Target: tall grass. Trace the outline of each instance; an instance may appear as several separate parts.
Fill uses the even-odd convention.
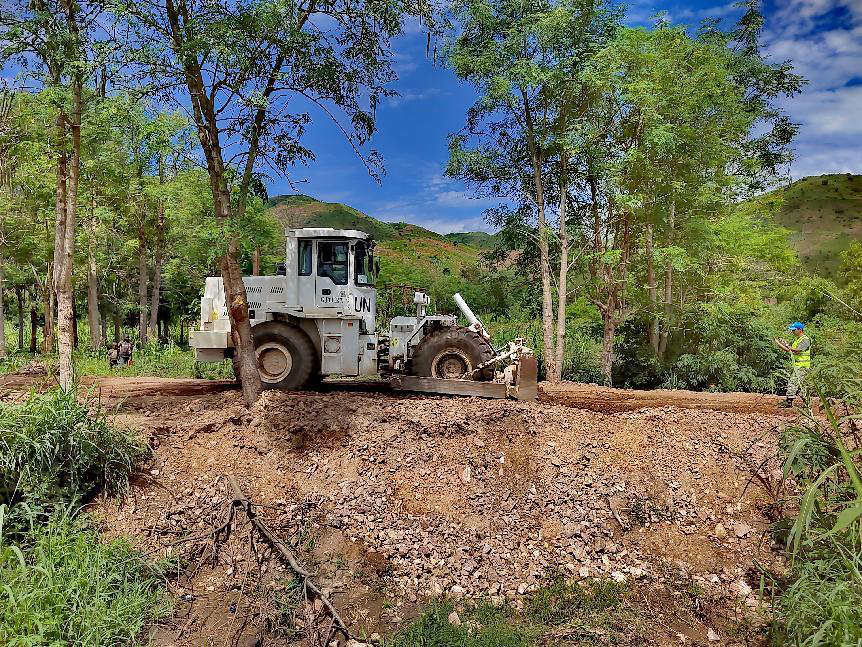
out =
[[[842,403],[836,405],[828,400],[820,383],[812,386],[824,408],[821,414],[815,414],[809,400],[800,412],[796,423],[787,429],[783,442],[785,477],[793,477],[802,489],[798,511],[787,536],[787,549],[792,568],[788,581],[782,585],[770,634],[773,645],[828,646],[862,646],[862,449],[856,425],[858,394],[847,391]]]
[[[148,623],[170,612],[170,604],[164,592],[162,569],[150,564],[125,540],[119,539],[104,543],[84,519],[74,520],[62,511],[56,512],[45,525],[33,525],[26,540],[19,545],[11,543],[3,531],[2,519],[5,506],[0,507],[0,643],[8,647],[30,647],[36,645],[85,645],[93,647],[135,643]]]
[[[60,389],[43,394],[32,393],[23,403],[0,404],[0,501],[11,503],[24,502],[42,506],[69,502],[85,497],[97,489],[103,489],[111,493],[121,492],[128,485],[128,477],[135,463],[147,454],[148,449],[134,434],[119,429],[110,423],[104,411],[93,400],[77,401],[74,391],[64,392]]]

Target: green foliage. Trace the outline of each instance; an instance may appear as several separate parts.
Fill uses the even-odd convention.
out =
[[[76,370],[79,375],[102,376],[123,376],[127,377],[144,376],[175,378],[188,377],[212,379],[234,379],[232,366],[229,360],[219,363],[206,363],[196,362],[193,349],[181,347],[173,342],[164,343],[150,342],[141,348],[135,348],[132,365],[110,368],[104,351],[94,352],[81,348],[75,354]]]
[[[103,542],[96,531],[83,519],[73,520],[62,512],[55,513],[46,523],[34,524],[25,541],[17,545],[10,542],[3,529],[4,506],[0,506],[0,618],[0,643],[9,647],[28,647],[36,645],[87,645],[92,647],[147,643],[140,635],[148,623],[169,613],[171,606],[163,590],[163,572],[159,567],[151,565],[124,539]]]
[[[481,619],[481,628],[472,632],[465,622],[470,618],[464,617],[461,625],[454,626],[447,619],[454,608],[450,601],[439,601],[432,603],[422,616],[410,625],[382,643],[384,647],[527,647],[532,644],[529,632],[512,621],[511,612],[495,609],[485,604],[471,610],[471,616],[475,615],[477,620]]]
[[[618,614],[628,587],[610,580],[589,580],[582,582],[567,581],[559,576],[550,584],[540,589],[529,598],[524,610],[525,616],[535,623],[548,626],[560,626],[575,623],[592,627],[600,627],[613,630],[612,615]]]
[[[494,607],[485,602],[469,603],[459,608],[460,625],[453,625],[447,620],[454,607],[453,602],[446,600],[434,601],[419,619],[383,642],[384,647],[523,647],[548,644],[557,639],[553,633],[563,627],[567,636],[578,636],[579,644],[620,644],[624,627],[629,634],[637,634],[638,623],[626,610],[624,599],[629,587],[607,580],[566,581],[563,577],[555,577],[528,597],[523,611],[518,613],[508,606]]]
[[[121,492],[127,487],[129,474],[136,463],[147,454],[148,448],[130,432],[120,430],[110,422],[97,402],[91,399],[79,403],[74,390],[67,392],[58,389],[45,394],[31,393],[23,403],[0,404],[0,499],[7,502],[25,502],[35,505],[48,505],[75,501],[87,496],[97,489],[103,489],[110,493]]]

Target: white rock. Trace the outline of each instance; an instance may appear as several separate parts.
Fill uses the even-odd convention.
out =
[[[460,626],[461,622],[458,612],[454,611],[449,614],[448,618],[448,622],[453,626]]]
[[[707,637],[710,642],[719,642],[720,638],[719,634],[713,629],[711,627],[707,629]]]
[[[614,581],[618,583],[622,583],[626,581],[626,576],[620,571],[615,571],[613,572],[612,572],[611,576]]]

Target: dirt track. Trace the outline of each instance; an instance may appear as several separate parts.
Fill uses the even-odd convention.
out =
[[[647,408],[670,407],[738,413],[763,413],[792,416],[792,412],[784,411],[778,408],[781,398],[775,395],[752,393],[713,393],[678,390],[660,390],[644,391],[608,388],[595,385],[566,382],[554,385],[546,382],[539,385],[540,402],[604,413],[617,413]],[[118,377],[84,377],[81,383],[102,397],[112,399],[161,396],[200,396],[239,390],[233,381],[219,381],[147,377],[132,378]],[[323,391],[390,392],[389,386],[381,383],[343,381],[323,384]],[[44,376],[12,374],[0,377],[0,388],[27,389],[45,380]]]
[[[175,616],[155,629],[153,642],[156,647],[241,644],[293,645],[270,601],[285,593],[290,571],[240,524],[215,555],[208,537],[231,505],[225,476],[233,475],[279,535],[292,544],[356,632],[389,632],[417,613],[424,603],[440,595],[478,597],[518,605],[551,574],[624,580],[631,584],[642,626],[625,628],[635,645],[716,644],[743,645],[748,640],[707,642],[708,631],[729,632],[756,607],[757,565],[782,569],[765,532],[773,519],[775,501],[760,483],[776,479],[778,437],[787,419],[770,395],[620,391],[587,385],[543,385],[539,403],[381,392],[372,385],[323,385],[328,392],[268,393],[249,411],[234,383],[203,380],[111,377],[83,381],[116,410],[118,423],[137,429],[155,451],[124,502],[103,501],[94,508],[109,534],[129,534],[148,554],[182,556],[190,568],[170,583],[178,604]],[[0,377],[0,390],[19,392],[44,385],[45,376]]]

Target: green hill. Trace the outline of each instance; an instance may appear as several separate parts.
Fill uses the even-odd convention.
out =
[[[485,250],[489,250],[494,248],[496,240],[496,236],[485,232],[478,231],[476,232],[468,232],[450,233],[445,235],[446,238],[458,244],[464,244],[473,246]]]
[[[467,272],[478,264],[491,236],[482,232],[444,236],[412,224],[383,222],[344,204],[322,202],[305,195],[290,195],[270,198],[268,211],[283,227],[325,227],[358,229],[371,235],[378,243],[377,249],[381,259],[380,286],[403,285],[432,289],[436,285],[442,293],[458,291]]]
[[[855,240],[862,240],[862,175],[844,174],[835,174],[807,177],[747,201],[745,208],[773,218],[776,223],[793,231],[791,241],[806,268],[815,273],[832,278],[837,278],[841,252]]]

